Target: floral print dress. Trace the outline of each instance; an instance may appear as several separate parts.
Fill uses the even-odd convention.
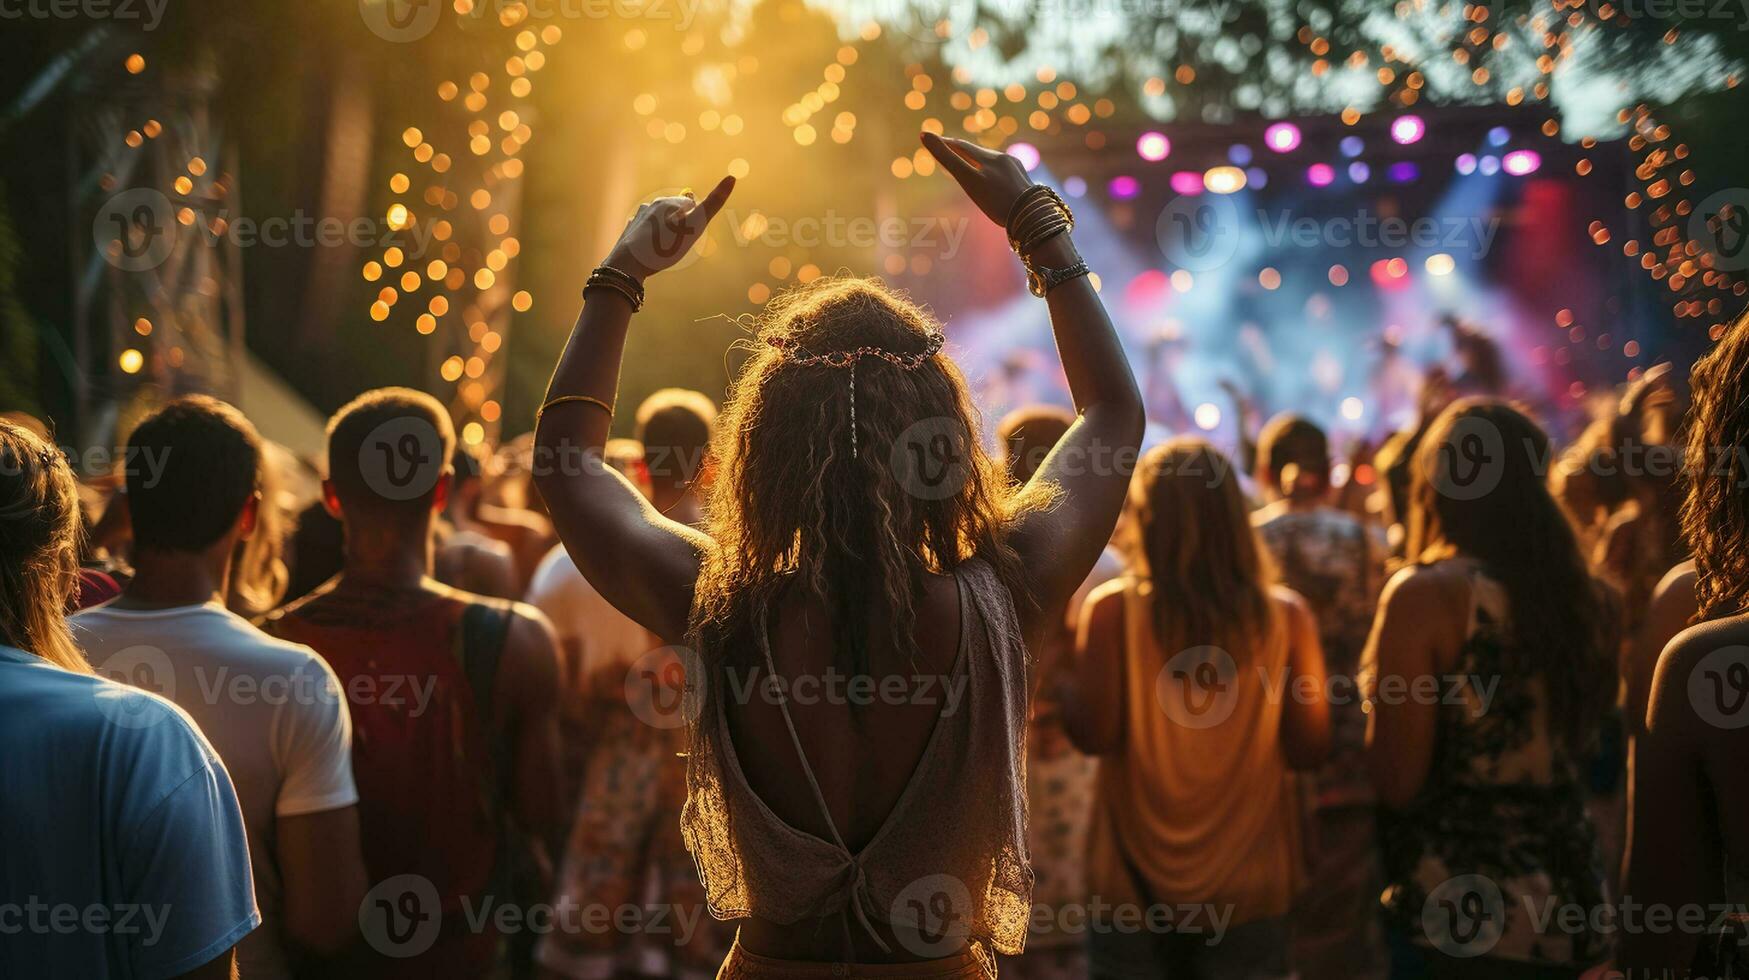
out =
[[[1595,828],[1586,812],[1582,762],[1550,734],[1547,693],[1534,672],[1536,652],[1515,649],[1507,627],[1508,598],[1498,582],[1472,566],[1472,607],[1467,637],[1454,669],[1441,677],[1438,734],[1426,784],[1408,807],[1382,813],[1380,830],[1387,880],[1383,901],[1389,918],[1414,942],[1454,957],[1489,957],[1539,964],[1584,967],[1607,957],[1604,877]]]

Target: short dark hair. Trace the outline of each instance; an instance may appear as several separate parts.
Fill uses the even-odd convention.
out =
[[[328,424],[328,476],[344,508],[379,514],[409,513],[428,508],[432,493],[455,450],[455,431],[447,409],[430,394],[403,387],[385,387],[364,392],[336,412]]]
[[[997,435],[1005,450],[1007,468],[1011,478],[1021,484],[1030,481],[1052,449],[1066,433],[1075,420],[1074,414],[1056,406],[1038,404],[1019,407],[1005,415],[998,424]]]
[[[484,467],[480,456],[458,440],[450,456],[453,471],[452,486],[458,489],[469,481],[482,480],[484,476]]]
[[[1327,489],[1329,482],[1330,458],[1328,438],[1322,429],[1305,417],[1292,413],[1281,413],[1268,420],[1258,438],[1257,455],[1264,468],[1265,481],[1274,489],[1280,490],[1280,476],[1290,466],[1296,467],[1301,475],[1313,477],[1318,488]]]
[[[643,444],[645,463],[653,483],[676,485],[696,478],[711,440],[711,436],[718,412],[715,403],[703,393],[690,389],[666,388],[652,394],[639,405],[636,415],[635,438]]]
[[[215,544],[230,530],[259,486],[262,453],[260,437],[251,423],[233,406],[208,396],[196,395],[177,399],[141,422],[128,439],[130,461],[126,476],[128,511],[136,544],[147,549],[199,552]]]

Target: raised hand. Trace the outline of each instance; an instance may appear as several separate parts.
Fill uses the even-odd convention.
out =
[[[675,265],[695,246],[710,221],[721,209],[735,186],[734,177],[724,177],[702,201],[694,200],[690,195],[658,198],[639,207],[608,256],[606,264],[641,280]]]
[[[1620,402],[1619,414],[1623,416],[1634,416],[1649,408],[1662,408],[1674,401],[1675,395],[1672,383],[1673,364],[1665,361],[1648,368],[1636,381],[1629,385]]]
[[[999,226],[1005,226],[1014,203],[1032,183],[1021,163],[1009,154],[991,150],[960,139],[946,138],[925,132],[921,136],[922,144],[945,170],[954,178],[974,204]]]

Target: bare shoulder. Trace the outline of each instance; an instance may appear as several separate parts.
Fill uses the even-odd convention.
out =
[[[1749,661],[1749,616],[1740,615],[1690,626],[1671,639],[1658,658],[1647,715],[1647,728],[1654,732],[1693,731],[1696,724],[1703,728],[1732,729],[1740,725],[1742,716],[1749,713],[1741,678]]]
[[[1088,634],[1095,637],[1114,636],[1121,632],[1125,593],[1132,581],[1128,576],[1121,576],[1096,586],[1088,595],[1082,606],[1080,616]]]
[[[1470,587],[1467,571],[1457,561],[1444,561],[1435,563],[1409,566],[1398,570],[1387,582],[1380,602],[1395,611],[1426,611],[1450,601],[1453,596],[1467,593]]]
[[[1692,673],[1708,661],[1732,659],[1749,663],[1749,616],[1737,616],[1703,623],[1684,629],[1668,642],[1659,657],[1657,670],[1660,686],[1668,686],[1671,681],[1686,686]]]
[[[556,646],[555,640],[556,632],[547,616],[539,608],[524,602],[517,601],[509,603],[509,610],[511,615],[510,638],[512,644],[527,647],[532,654],[551,657]]]
[[[559,658],[560,652],[555,631],[547,617],[537,608],[523,602],[513,602],[509,604],[510,621],[501,668],[518,681],[513,686],[523,693],[525,704],[545,703],[555,696],[560,676]]]
[[[1286,585],[1276,584],[1270,587],[1270,596],[1273,603],[1288,616],[1295,619],[1312,615],[1311,607],[1302,595]]]
[[[1130,586],[1132,580],[1125,574],[1098,584],[1089,593],[1086,600],[1086,606],[1093,607],[1103,604],[1108,605],[1120,605],[1123,594]]]
[[[1652,597],[1653,603],[1683,603],[1692,609],[1696,605],[1695,588],[1698,576],[1693,559],[1679,563],[1670,569],[1659,582],[1655,588]]]

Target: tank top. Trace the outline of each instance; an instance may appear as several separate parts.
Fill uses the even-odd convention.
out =
[[[1608,954],[1607,936],[1586,925],[1569,933],[1559,917],[1538,932],[1538,916],[1567,905],[1594,911],[1605,902],[1603,868],[1594,826],[1586,810],[1582,764],[1549,729],[1547,690],[1535,670],[1536,652],[1522,649],[1511,639],[1509,598],[1502,585],[1477,565],[1465,562],[1472,592],[1465,640],[1441,690],[1434,752],[1422,790],[1405,808],[1380,811],[1381,848],[1386,872],[1385,910],[1407,934],[1448,953],[1551,964],[1589,966]]]
[[[967,693],[956,711],[941,713],[908,783],[880,828],[860,852],[851,853],[835,826],[829,840],[794,828],[771,811],[749,785],[737,758],[724,711],[722,672],[709,649],[701,650],[704,682],[688,689],[699,700],[687,710],[692,747],[687,760],[688,797],[682,813],[682,836],[698,867],[713,915],[719,918],[759,917],[786,925],[841,913],[887,950],[873,924],[877,921],[917,931],[917,946],[906,951],[925,957],[947,957],[969,947],[993,978],[996,954],[1017,955],[1024,949],[1033,879],[1026,848],[1025,755],[1029,661],[1010,593],[985,561],[972,558],[955,569],[961,611],[959,645],[951,676],[966,679]],[[785,704],[782,710],[817,805],[832,827],[831,815]],[[757,638],[768,670],[776,674],[763,621]]]
[[[440,595],[385,620],[380,610],[359,607],[349,599],[294,604],[262,624],[271,634],[312,647],[330,664],[348,698],[354,733],[353,756],[363,857],[372,884],[423,878],[422,887],[382,899],[407,908],[384,908],[385,925],[365,931],[369,946],[391,958],[377,958],[362,948],[333,975],[381,978],[460,978],[486,975],[497,958],[499,937],[495,929],[469,930],[465,902],[478,909],[486,897],[505,890],[501,881],[508,747],[493,719],[493,690],[510,617],[510,603],[497,600],[464,601]],[[423,921],[439,924],[433,935],[419,932]]]
[[[1124,589],[1125,729],[1120,751],[1102,758],[1089,843],[1089,882],[1092,893],[1110,901],[1135,900],[1148,905],[1208,904],[1231,908],[1234,924],[1274,917],[1288,912],[1301,870],[1295,785],[1280,744],[1288,648],[1287,628],[1279,621],[1259,649],[1231,652],[1210,645],[1162,651],[1154,627],[1152,585],[1144,579],[1130,578]]]

